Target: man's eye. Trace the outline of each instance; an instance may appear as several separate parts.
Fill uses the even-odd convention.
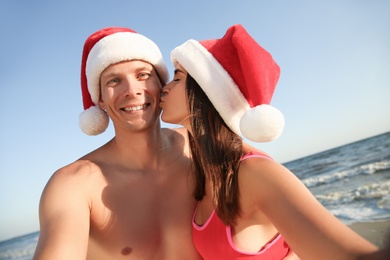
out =
[[[150,76],[150,74],[145,72],[146,73],[140,73],[138,76],[139,79],[148,79]]]
[[[119,79],[111,79],[107,82],[109,83],[114,82],[114,83],[118,83],[119,81]]]
[[[110,80],[109,79],[108,83],[112,83],[111,82],[115,83],[119,82],[119,79],[118,78],[114,78]]]
[[[120,82],[121,81],[117,78],[113,78],[113,79],[108,80],[106,84],[107,85],[112,85]]]

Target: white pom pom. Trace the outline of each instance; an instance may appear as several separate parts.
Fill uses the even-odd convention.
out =
[[[280,136],[284,128],[285,121],[282,113],[277,109],[269,105],[260,105],[252,108],[244,114],[240,121],[240,129],[244,137],[252,141],[257,142],[268,142],[274,140]]]
[[[104,132],[107,128],[109,123],[109,119],[107,114],[97,106],[92,106],[86,110],[81,113],[79,119],[79,125],[82,131],[86,134],[91,136],[100,134]]]

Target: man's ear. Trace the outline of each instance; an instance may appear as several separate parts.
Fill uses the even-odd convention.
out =
[[[99,98],[99,100],[98,104],[101,110],[106,111],[104,103],[101,98],[100,100]]]

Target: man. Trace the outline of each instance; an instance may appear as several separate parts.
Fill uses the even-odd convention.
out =
[[[85,110],[80,117],[80,127],[86,134],[95,135],[105,132],[110,117],[115,130],[114,138],[101,147],[55,172],[47,184],[42,194],[40,205],[40,236],[34,259],[94,259],[200,259],[193,245],[191,234],[191,220],[196,201],[192,197],[193,186],[188,155],[187,136],[183,129],[161,129],[159,117],[160,113],[159,102],[161,86],[168,80],[168,73],[159,49],[151,40],[129,29],[123,28],[105,28],[91,35],[85,42],[82,61],[81,80],[84,106]]]

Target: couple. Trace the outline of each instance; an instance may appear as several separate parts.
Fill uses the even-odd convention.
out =
[[[175,68],[173,79],[167,84],[169,76],[160,51],[156,44],[141,34],[126,28],[105,28],[91,35],[85,42],[82,59],[81,80],[84,110],[80,116],[80,127],[87,135],[98,135],[106,130],[110,117],[115,130],[114,138],[101,147],[55,172],[43,191],[40,204],[40,236],[34,259],[244,259],[354,259],[374,253],[377,248],[356,234],[329,213],[291,172],[265,154],[242,141],[240,135],[257,142],[271,141],[281,134],[284,124],[283,115],[269,104],[279,77],[279,68],[270,54],[259,45],[241,25],[233,25],[221,39],[201,41],[190,40],[171,51],[171,58]],[[185,128],[161,129],[159,117],[162,107],[162,121],[181,125]]]

